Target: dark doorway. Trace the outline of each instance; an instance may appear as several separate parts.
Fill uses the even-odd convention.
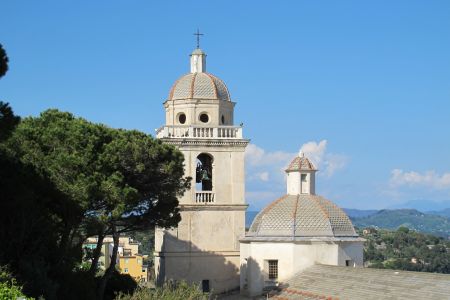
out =
[[[210,290],[209,280],[202,280],[202,291],[206,293],[211,291]]]

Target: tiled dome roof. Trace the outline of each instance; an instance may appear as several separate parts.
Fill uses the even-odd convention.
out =
[[[343,210],[338,207],[332,202],[320,196],[307,194],[302,194],[298,195],[286,195],[271,203],[256,216],[246,236],[253,237],[358,237],[350,220]]]
[[[306,157],[302,154],[299,156],[295,157],[289,165],[286,171],[290,171],[309,170],[317,170],[311,161]]]
[[[204,72],[199,72],[197,73],[190,73],[181,77],[181,78],[177,80],[171,89],[169,95],[169,100],[192,99],[214,99],[227,101],[231,101],[228,90],[224,82],[220,79],[211,74]]]

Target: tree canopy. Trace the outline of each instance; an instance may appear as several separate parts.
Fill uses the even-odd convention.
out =
[[[6,52],[1,43],[0,45],[0,78],[4,76],[8,70],[8,64],[9,60],[7,56]]]
[[[16,239],[16,249],[27,249],[26,238],[35,235],[45,237],[49,240],[44,244],[49,255],[56,251],[52,258],[38,254],[47,267],[41,268],[51,283],[47,289],[44,284],[41,291],[30,289],[32,296],[43,295],[50,299],[57,297],[60,287],[68,285],[57,281],[64,276],[55,271],[57,266],[66,266],[68,270],[73,269],[77,262],[81,261],[81,246],[86,237],[97,234],[101,239],[107,234],[113,234],[115,242],[113,255],[117,255],[118,235],[124,232],[150,229],[156,226],[167,227],[176,226],[180,219],[177,196],[181,195],[189,186],[191,178],[184,178],[183,155],[175,148],[138,131],[109,128],[105,125],[92,123],[68,113],[55,110],[47,110],[38,117],[29,117],[22,120],[9,138],[0,145],[0,149],[4,154],[2,178],[12,174],[5,183],[0,210],[9,212],[3,228],[14,228],[14,232],[24,231],[23,239]],[[99,298],[103,297],[103,291],[109,278],[113,274],[115,258],[113,262],[100,281]],[[10,259],[15,263],[19,260],[20,250],[16,256],[8,252],[0,253],[4,263]],[[22,214],[23,224],[14,222],[14,218]],[[27,273],[17,265],[15,269],[19,274]],[[14,192],[18,186],[22,191]],[[27,212],[27,207],[34,208]]]
[[[407,270],[412,271],[417,271],[434,272],[450,274],[450,241],[446,241],[444,238],[417,232],[404,227],[401,227],[395,231],[380,229],[364,236],[367,240],[365,244],[364,254],[364,258],[370,267]]]

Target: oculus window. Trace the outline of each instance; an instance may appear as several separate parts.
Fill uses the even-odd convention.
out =
[[[186,115],[183,113],[181,113],[180,115],[179,113],[178,120],[180,124],[184,124],[186,121]]]
[[[209,119],[209,116],[205,113],[201,113],[203,114],[200,114],[199,118],[202,123],[208,123]]]

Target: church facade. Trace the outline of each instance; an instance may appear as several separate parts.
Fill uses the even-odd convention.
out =
[[[316,169],[313,164],[305,155],[301,154],[291,162],[286,170],[287,194],[274,201],[264,208],[255,218],[249,230],[241,240],[241,262],[240,283],[241,293],[250,296],[256,296],[262,294],[264,290],[269,290],[277,287],[281,283],[286,282],[298,273],[316,264],[335,266],[363,267],[363,247],[364,239],[359,237],[346,213],[330,201],[315,194],[315,177]]]
[[[249,230],[245,232],[245,212],[247,208],[245,201],[244,153],[249,141],[243,137],[243,127],[234,125],[234,103],[224,82],[206,71],[206,54],[197,47],[190,56],[190,72],[177,80],[169,92],[169,97],[164,103],[166,122],[156,133],[157,138],[178,148],[185,156],[185,175],[193,178],[191,189],[179,198],[181,221],[176,228],[155,230],[155,263],[156,283],[160,285],[169,280],[183,280],[201,285],[203,290],[219,293],[240,289],[241,294],[252,297],[263,294],[270,295],[275,299],[447,299],[450,292],[449,275],[353,267],[363,267],[363,239],[359,237],[346,213],[333,203],[315,193],[316,169],[312,162],[302,154],[294,158],[286,170],[287,193],[268,205],[255,218]]]
[[[192,177],[192,186],[179,200],[181,220],[177,228],[166,230],[158,227],[155,232],[155,268],[157,283],[161,284],[167,280],[184,280],[201,284],[204,291],[214,290],[215,294],[239,288],[240,250],[239,238],[245,234],[245,213],[246,209],[245,198],[244,152],[249,141],[243,137],[243,127],[233,125],[235,103],[231,101],[229,92],[223,81],[215,76],[206,72],[206,54],[197,47],[190,56],[190,72],[178,79],[170,90],[168,99],[164,103],[166,118],[165,125],[158,129],[156,136],[164,142],[176,146],[185,156],[185,176]]]

